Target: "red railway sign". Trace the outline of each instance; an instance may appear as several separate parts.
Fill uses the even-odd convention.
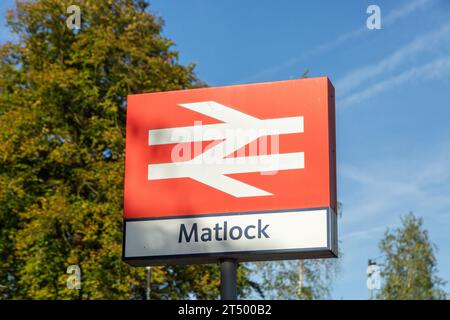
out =
[[[127,115],[124,207],[124,260],[134,265],[213,262],[225,257],[233,257],[241,261],[335,256],[337,251],[336,226],[336,180],[335,145],[334,89],[327,77],[274,82],[133,95],[128,96]]]

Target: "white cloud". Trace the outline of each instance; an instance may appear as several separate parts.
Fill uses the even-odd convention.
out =
[[[448,213],[450,205],[450,168],[449,164],[450,154],[450,145],[447,142],[440,144],[429,150],[422,150],[416,155],[408,155],[392,160],[388,160],[384,158],[374,159],[369,164],[361,166],[349,165],[342,165],[338,167],[339,177],[342,181],[339,189],[344,192],[345,198],[341,199],[344,207],[343,214],[343,222],[346,227],[368,225],[371,229],[382,225],[393,217],[397,220],[398,215],[406,213],[410,210],[418,211],[425,215],[439,215]]]
[[[450,55],[443,58],[438,58],[430,62],[423,65],[413,67],[397,75],[392,76],[356,93],[351,94],[336,103],[339,108],[344,108],[366,100],[384,91],[392,89],[395,87],[416,79],[426,80],[435,79],[448,75],[450,72]]]
[[[383,226],[379,226],[367,229],[366,229],[350,232],[342,236],[340,239],[344,241],[351,239],[352,240],[359,239],[357,240],[366,239],[370,239],[374,237],[378,237],[380,233],[383,233],[388,227],[392,229],[393,225],[385,226],[384,224]]]
[[[328,41],[302,53],[298,56],[291,58],[280,64],[269,67],[255,74],[240,80],[236,83],[244,83],[257,80],[291,67],[301,61],[318,54],[326,52],[348,41],[359,37],[367,31],[365,24],[359,28],[340,34],[332,40]],[[385,25],[394,25],[397,21],[410,15],[416,11],[424,8],[435,0],[411,0],[405,4],[394,9],[388,13],[387,17],[383,20]]]
[[[397,21],[409,15],[419,9],[421,9],[425,7],[434,1],[435,0],[416,0],[414,1],[408,1],[407,4],[401,7],[392,10],[387,16],[384,20],[384,24],[389,25],[391,25]]]
[[[357,69],[335,82],[339,95],[343,96],[356,87],[360,86],[366,81],[380,75],[383,75],[408,62],[424,52],[434,52],[444,46],[448,46],[450,43],[450,25],[444,25],[438,29],[428,33],[422,34],[421,36],[417,37],[411,42],[397,50],[392,54],[377,63],[368,65]]]

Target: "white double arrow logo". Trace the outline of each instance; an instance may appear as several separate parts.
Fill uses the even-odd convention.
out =
[[[246,157],[226,158],[231,154],[252,142],[264,136],[297,133],[302,133],[304,129],[302,116],[269,119],[262,120],[213,101],[206,101],[194,103],[180,104],[180,106],[216,119],[224,123],[149,130],[149,146],[180,143],[178,137],[181,132],[188,132],[187,137],[181,142],[197,142],[215,140],[224,140],[189,160],[148,165],[148,180],[183,178],[190,178],[226,193],[236,197],[245,197],[268,196],[273,194],[227,176],[229,174],[260,172],[275,172],[280,170],[297,169],[304,169],[304,152],[250,156]],[[208,163],[201,163],[201,159],[206,157],[215,160]]]

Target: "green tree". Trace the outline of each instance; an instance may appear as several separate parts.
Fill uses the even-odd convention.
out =
[[[303,300],[324,299],[329,298],[332,282],[337,274],[339,269],[339,261],[336,259],[309,259],[307,260],[296,260],[280,261],[258,262],[253,264],[254,274],[261,278],[259,281],[261,294],[265,299],[288,300],[292,300],[296,299]]]
[[[178,53],[173,48],[173,41],[161,36],[162,20],[148,12],[148,4],[142,0],[40,0],[36,1],[16,1],[16,7],[7,13],[7,24],[17,40],[6,43],[0,49],[0,298],[71,299],[139,299],[145,296],[145,269],[131,267],[121,261],[124,149],[126,98],[128,94],[192,88],[204,85],[194,76],[193,65],[183,66],[178,63]],[[218,296],[219,273],[217,265],[180,267],[173,266],[153,268],[152,299],[185,298],[193,295],[199,298],[214,298]],[[66,268],[73,264],[80,265],[82,274],[81,290],[66,289]],[[82,25],[79,30],[71,30],[66,26],[67,7],[74,4],[80,5]],[[249,284],[244,266],[239,271],[240,294],[245,294]]]
[[[445,299],[446,295],[442,288],[444,281],[437,276],[437,262],[434,253],[436,247],[430,242],[428,233],[423,226],[423,219],[417,217],[412,213],[401,217],[402,226],[394,230],[387,230],[384,237],[379,243],[379,247],[386,260],[380,276],[385,280],[380,293],[380,298],[385,299]]]
[[[257,289],[257,293],[267,299],[288,300],[292,300],[296,299],[303,300],[307,300],[324,299],[329,298],[331,291],[333,281],[339,272],[340,266],[340,259],[334,259],[311,259],[299,260],[279,261],[257,262],[249,265],[253,272],[254,278],[258,280],[259,286]],[[338,202],[337,210],[339,218],[342,214],[342,203]],[[306,69],[302,77],[306,78],[308,70]],[[339,258],[343,255],[339,249]]]

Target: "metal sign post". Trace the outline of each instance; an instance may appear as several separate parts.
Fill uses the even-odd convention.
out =
[[[221,273],[220,292],[221,300],[237,300],[237,261],[234,259],[224,259],[220,261],[221,269]]]
[[[147,266],[146,268],[147,272],[147,278],[146,295],[146,300],[150,300],[151,288],[151,266]]]

